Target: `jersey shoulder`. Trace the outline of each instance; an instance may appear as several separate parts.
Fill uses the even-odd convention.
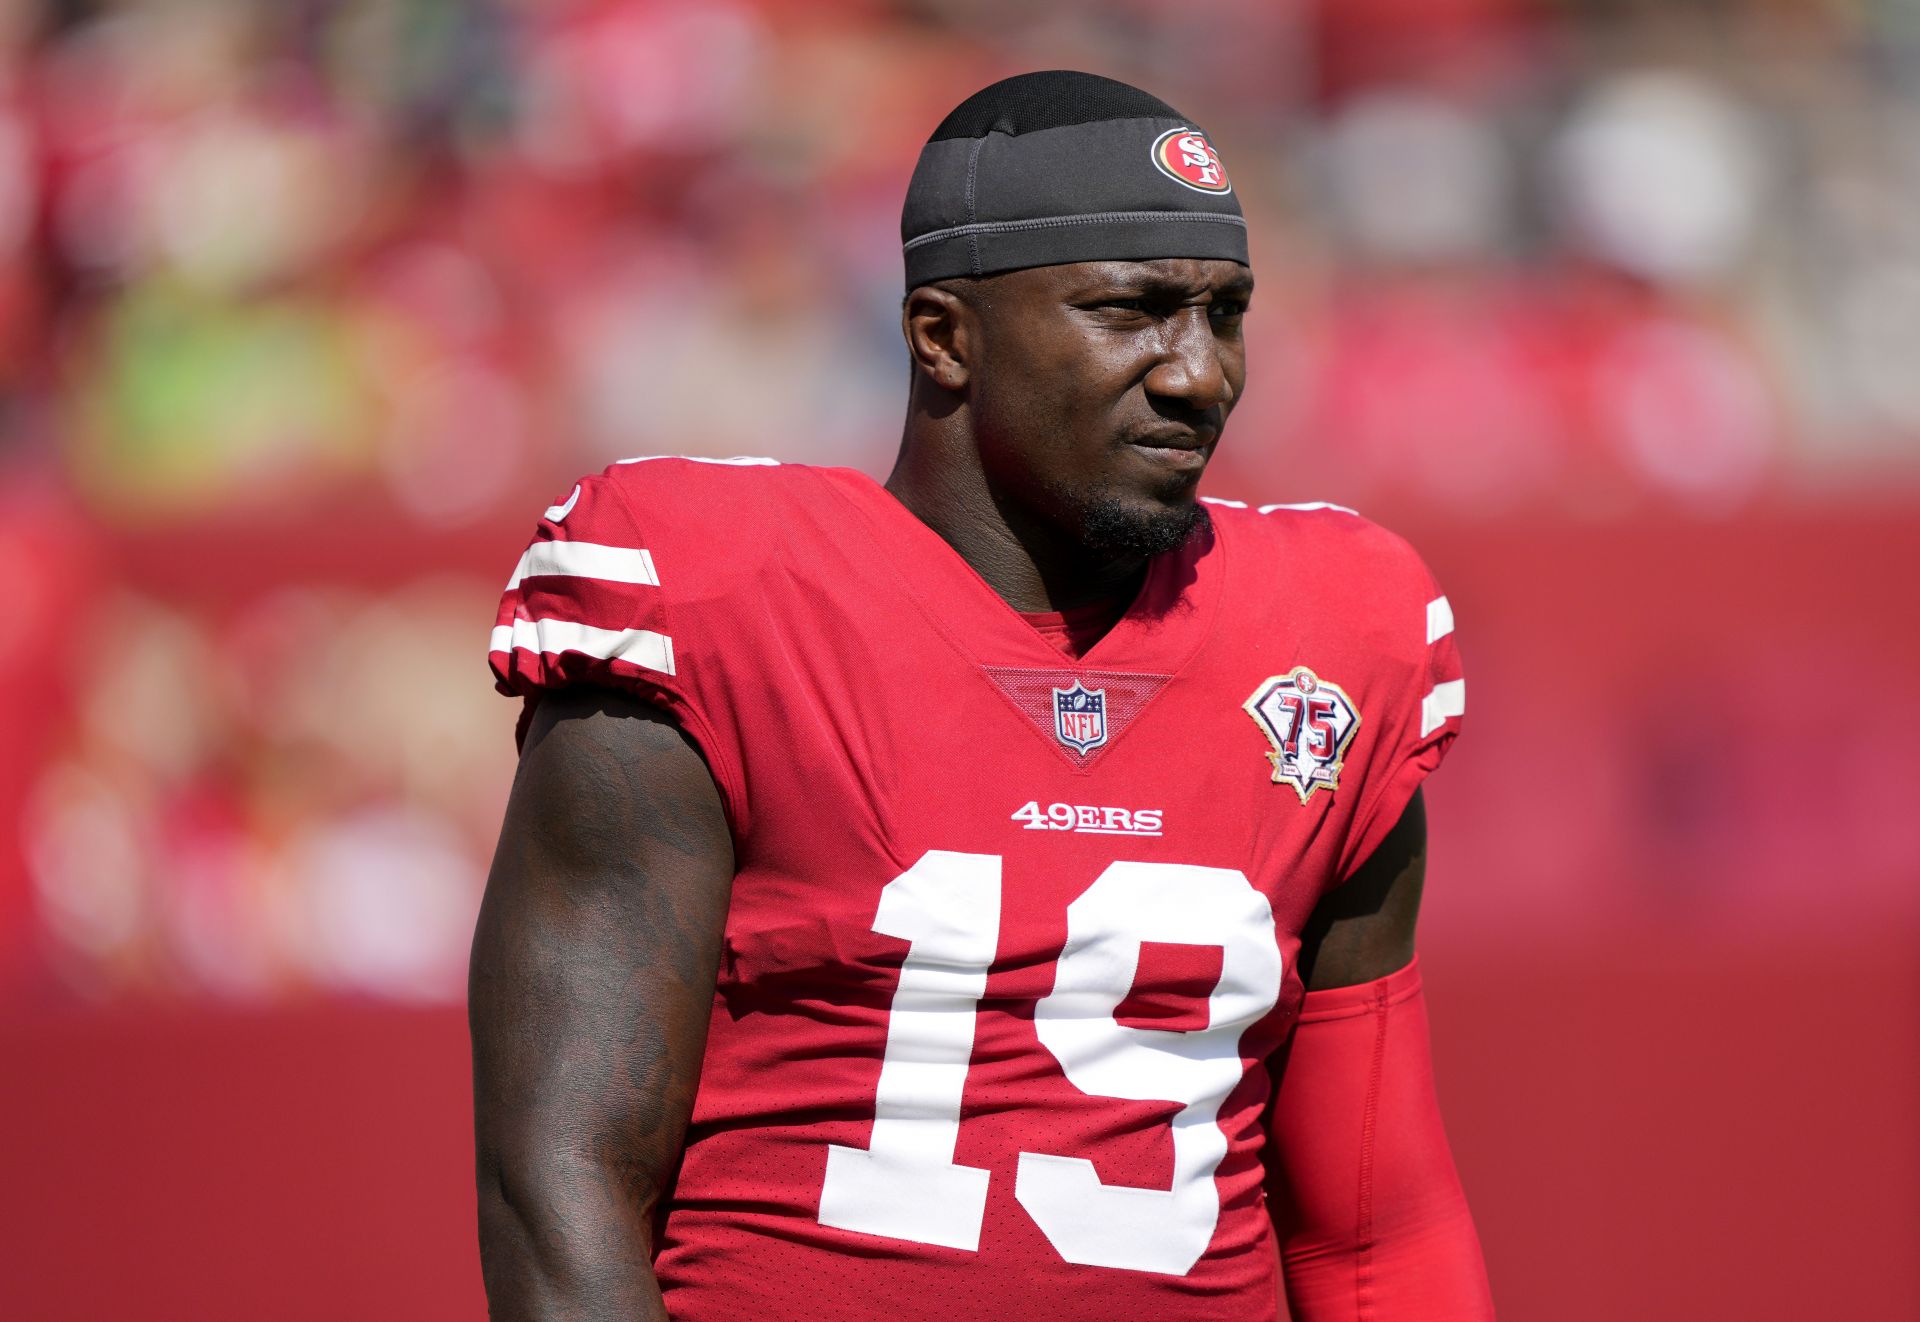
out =
[[[545,509],[505,588],[491,641],[490,658],[498,686],[509,694],[582,683],[618,686],[656,697],[683,694],[688,636],[724,633],[729,620],[784,553],[785,545],[806,521],[795,516],[821,499],[820,470],[757,459],[710,460],[665,456],[620,461],[577,481],[562,499]]]
[[[848,510],[833,488],[846,486],[847,471],[757,458],[705,459],[672,455],[621,460],[577,483],[578,503],[561,535],[643,546],[657,571],[662,595],[685,611],[703,603],[739,603],[745,594],[758,594],[772,575],[808,576],[840,528]]]
[[[1253,651],[1275,638],[1289,668],[1272,675],[1249,701],[1248,711],[1276,741],[1276,774],[1290,773],[1304,798],[1310,792],[1316,763],[1328,763],[1327,747],[1312,745],[1310,717],[1317,713],[1335,731],[1346,730],[1334,769],[1349,767],[1351,818],[1344,836],[1336,874],[1344,879],[1379,846],[1425,777],[1440,764],[1460,729],[1465,710],[1465,682],[1456,645],[1452,606],[1407,540],[1341,506],[1315,504],[1216,507],[1214,522],[1229,553],[1232,577],[1240,586],[1242,615],[1253,626],[1236,641]],[[1288,725],[1290,715],[1307,723],[1302,728]]]
[[[1251,573],[1241,579],[1296,614],[1309,610],[1322,620],[1319,633],[1333,628],[1392,655],[1422,656],[1434,630],[1410,628],[1408,622],[1447,614],[1450,629],[1450,608],[1422,557],[1404,537],[1344,506],[1325,502],[1253,505],[1237,501],[1209,501],[1211,518],[1234,558],[1250,562]]]
[[[582,479],[579,490],[619,503],[633,535],[673,543],[696,542],[713,563],[726,564],[769,552],[786,526],[781,514],[817,495],[818,468],[750,457],[716,459],[676,456],[644,456],[616,461],[598,474]]]

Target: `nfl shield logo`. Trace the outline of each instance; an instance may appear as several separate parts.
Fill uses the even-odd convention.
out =
[[[1052,688],[1056,736],[1061,743],[1085,756],[1107,741],[1106,698],[1105,689],[1089,690],[1077,680],[1071,689]]]

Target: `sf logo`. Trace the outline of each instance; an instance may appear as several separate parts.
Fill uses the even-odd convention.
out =
[[[1182,163],[1196,172],[1198,182],[1209,185],[1216,185],[1221,181],[1222,172],[1216,156],[1204,139],[1196,134],[1188,134],[1176,139],[1176,145],[1181,154]]]
[[[1201,131],[1190,127],[1167,130],[1154,141],[1151,154],[1154,165],[1161,173],[1188,188],[1206,193],[1227,193],[1232,189],[1218,154]]]

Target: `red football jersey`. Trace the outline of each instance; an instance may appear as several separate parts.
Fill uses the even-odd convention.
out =
[[[851,470],[665,458],[615,464],[548,510],[503,599],[490,657],[502,691],[520,695],[575,683],[624,687],[670,710],[702,750],[727,805],[738,861],[703,1073],[656,1265],[672,1317],[688,1322],[885,1315],[905,1319],[1261,1319],[1275,1316],[1275,1253],[1261,1188],[1265,1063],[1298,1012],[1298,932],[1317,901],[1375,848],[1456,734],[1464,701],[1448,604],[1404,541],[1339,508],[1210,504],[1212,529],[1152,562],[1136,602],[1082,658],[1073,661],[1007,605],[946,543],[871,479]]]

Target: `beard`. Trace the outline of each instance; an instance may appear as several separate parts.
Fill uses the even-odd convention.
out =
[[[1139,505],[1108,494],[1096,494],[1077,502],[1081,541],[1087,549],[1101,553],[1153,556],[1177,549],[1210,521],[1207,511],[1197,500],[1175,505]]]

